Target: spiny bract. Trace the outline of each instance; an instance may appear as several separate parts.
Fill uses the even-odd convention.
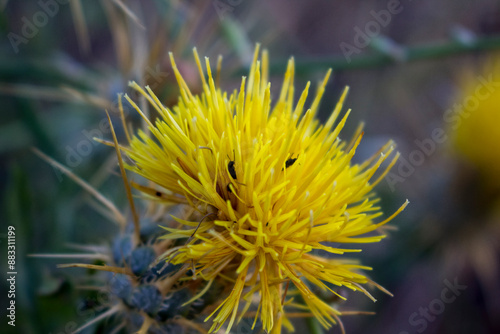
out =
[[[146,120],[150,134],[139,131],[127,146],[121,147],[132,161],[128,168],[156,184],[152,188],[139,187],[162,202],[187,205],[198,213],[197,220],[177,219],[179,228],[168,228],[167,239],[189,238],[185,245],[172,250],[166,258],[171,263],[193,266],[196,275],[208,281],[223,277],[233,287],[220,305],[207,319],[213,317],[212,331],[218,331],[227,321],[226,334],[237,319],[247,314],[261,319],[263,327],[269,332],[280,333],[282,326],[293,328],[286,313],[293,309],[312,314],[325,328],[337,322],[341,312],[316,296],[311,289],[313,285],[336,294],[334,288],[342,286],[368,294],[361,284],[373,283],[359,271],[371,269],[339,255],[360,250],[336,248],[339,243],[371,243],[383,239],[382,233],[368,234],[386,223],[404,208],[405,204],[392,216],[378,223],[373,220],[382,215],[372,190],[397,160],[392,141],[386,144],[369,160],[361,164],[353,164],[351,160],[363,134],[360,126],[351,142],[347,143],[338,138],[349,113],[337,122],[347,92],[346,88],[329,119],[322,126],[315,118],[330,72],[324,78],[309,109],[304,108],[310,84],[303,90],[298,102],[294,105],[294,60],[290,59],[278,100],[272,106],[270,85],[268,78],[268,59],[265,50],[260,63],[257,46],[248,78],[243,77],[239,91],[228,94],[217,87],[213,79],[209,62],[206,58],[207,79],[195,49],[194,53],[203,85],[203,94],[193,96],[170,56],[181,94],[177,105],[170,110],[162,104],[147,86],[145,91],[135,83],[130,84],[144,96],[160,115],[154,125],[129,97],[124,96]],[[379,167],[389,156],[393,156],[387,167],[374,177]],[[254,311],[247,312],[256,299],[258,304]],[[326,253],[334,254],[334,259],[321,256]]]

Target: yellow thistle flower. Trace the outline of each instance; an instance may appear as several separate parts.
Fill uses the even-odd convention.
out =
[[[500,151],[498,147],[500,140],[500,132],[497,127],[500,122],[500,91],[498,87],[498,79],[500,75],[500,62],[491,59],[484,67],[480,76],[470,70],[462,75],[460,86],[462,92],[460,98],[460,108],[453,116],[450,123],[453,148],[467,161],[475,167],[490,187],[500,187]]]
[[[161,117],[153,124],[129,97],[125,96],[145,119],[152,136],[141,131],[131,141],[129,147],[123,147],[133,162],[130,169],[163,188],[159,191],[138,187],[168,203],[188,203],[201,219],[190,221],[177,219],[180,228],[165,228],[170,232],[164,237],[170,239],[190,238],[186,244],[175,249],[167,258],[173,264],[193,265],[195,272],[209,282],[221,277],[234,285],[229,295],[208,318],[214,317],[210,332],[217,331],[225,324],[227,334],[237,319],[244,316],[253,301],[252,296],[259,295],[259,301],[254,323],[259,316],[266,331],[279,334],[283,325],[293,330],[285,309],[295,308],[311,313],[326,328],[337,322],[341,312],[319,298],[310,289],[311,284],[335,294],[331,286],[342,286],[368,294],[361,284],[374,283],[358,271],[371,269],[343,258],[342,254],[361,250],[336,248],[333,243],[373,243],[385,237],[380,234],[368,234],[388,222],[405,207],[406,203],[391,217],[375,224],[375,219],[382,215],[372,191],[397,160],[393,145],[390,141],[369,160],[361,164],[352,164],[351,160],[363,135],[361,126],[349,144],[338,138],[349,112],[336,124],[347,92],[346,88],[332,114],[323,126],[315,118],[331,70],[326,74],[309,109],[304,108],[310,84],[304,89],[298,102],[294,106],[294,59],[290,59],[278,100],[272,106],[268,70],[268,57],[264,50],[261,63],[257,46],[248,78],[243,78],[239,90],[229,94],[217,87],[213,79],[209,62],[206,58],[207,80],[195,49],[194,53],[203,86],[203,94],[197,97],[191,93],[170,54],[172,66],[180,88],[179,102],[172,110],[166,109],[147,86],[145,91],[134,83],[130,84],[146,97]],[[389,155],[394,157],[374,180],[374,175]],[[332,253],[336,258],[328,258],[318,255],[318,251]]]

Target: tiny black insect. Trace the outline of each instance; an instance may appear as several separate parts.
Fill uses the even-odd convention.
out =
[[[295,163],[298,158],[298,155],[297,158],[291,158],[287,160],[286,160],[285,164],[285,168],[291,167],[289,166],[291,166]],[[282,172],[284,169],[284,168],[282,168]]]
[[[237,178],[235,168],[235,161],[233,160],[229,160],[231,161],[228,164],[228,170],[232,178],[236,180]],[[235,159],[235,153],[233,149],[233,155]],[[229,156],[227,157],[230,159]]]
[[[156,196],[161,197],[162,193],[161,195],[161,192],[157,191],[156,194]]]

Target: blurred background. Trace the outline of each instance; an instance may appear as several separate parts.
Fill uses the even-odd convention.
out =
[[[31,258],[30,253],[69,253],[78,245],[106,245],[117,230],[92,198],[76,184],[30,150],[33,146],[71,169],[126,212],[127,204],[113,149],[92,141],[92,137],[111,138],[104,111],[108,109],[117,125],[117,93],[130,91],[127,84],[130,79],[151,87],[168,107],[176,102],[178,91],[166,52],[173,52],[184,76],[194,91],[200,87],[191,49],[196,46],[200,55],[209,56],[214,67],[218,54],[224,55],[221,85],[232,92],[247,69],[257,41],[270,52],[273,90],[279,89],[288,57],[294,56],[297,64],[296,91],[300,91],[309,79],[314,87],[330,66],[335,70],[321,105],[323,120],[330,114],[344,86],[351,86],[344,110],[353,110],[341,138],[348,139],[360,122],[365,122],[365,136],[354,159],[364,161],[391,137],[397,144],[402,158],[377,189],[384,212],[390,215],[408,198],[412,204],[394,220],[385,240],[377,244],[363,245],[362,262],[374,268],[369,276],[394,294],[394,298],[374,290],[375,304],[363,295],[346,292],[349,300],[338,307],[343,310],[373,311],[377,314],[342,317],[347,333],[500,333],[499,243],[500,239],[500,66],[500,5],[498,1],[430,0],[349,1],[267,1],[229,0],[191,1],[146,0],[108,0],[94,1],[66,0],[0,1],[0,164],[2,273],[6,273],[7,225],[16,227],[16,328],[10,327],[2,315],[0,333],[70,333],[89,319],[87,301],[77,288],[82,270],[56,269],[56,265],[67,260]],[[8,307],[6,278],[1,280],[0,310]],[[128,120],[139,124],[139,116],[125,107]],[[338,325],[327,333],[341,333]],[[99,332],[94,326],[87,333]]]

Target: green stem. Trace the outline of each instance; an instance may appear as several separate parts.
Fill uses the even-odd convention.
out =
[[[306,318],[307,327],[308,327],[310,333],[313,334],[322,334],[324,333],[323,329],[317,319],[313,317],[308,317],[310,318]]]
[[[339,56],[315,58],[303,59],[296,59],[295,71],[298,75],[313,71],[331,68],[335,71],[377,67],[405,62],[410,62],[422,60],[434,59],[479,51],[497,50],[500,49],[500,36],[489,36],[477,38],[470,42],[466,43],[459,40],[453,40],[445,42],[418,46],[407,47],[401,46],[404,53],[404,58],[400,59],[391,55],[390,53],[378,52],[373,52],[352,57],[349,62],[345,56]],[[287,61],[282,60],[271,63],[270,67],[270,73],[283,73],[286,69]]]

